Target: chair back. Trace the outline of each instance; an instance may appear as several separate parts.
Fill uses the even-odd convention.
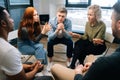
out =
[[[111,46],[111,44],[112,44],[114,40],[114,36],[110,33],[106,32],[105,37],[105,41],[109,43],[109,46],[108,44],[107,48],[103,54],[104,57],[106,55],[108,51]]]
[[[114,40],[114,36],[110,33],[106,32],[105,37],[105,41],[110,42],[108,43],[112,43]]]

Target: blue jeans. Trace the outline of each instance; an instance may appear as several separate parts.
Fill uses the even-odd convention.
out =
[[[67,39],[63,37],[64,38],[56,38],[53,40],[49,40],[47,45],[48,57],[53,57],[54,55],[53,56],[54,49],[53,51],[53,46],[57,44],[61,44],[59,43],[66,45],[67,47],[67,54],[66,54],[68,58],[71,58],[72,57],[73,47],[73,43],[72,39]]]
[[[19,50],[22,54],[27,55],[33,55],[37,58],[35,59],[39,59],[43,61],[43,62],[41,63],[46,64],[48,63],[47,56],[47,52],[44,48],[43,44],[39,43],[35,43],[35,42],[29,40],[23,41],[18,39],[17,44]]]

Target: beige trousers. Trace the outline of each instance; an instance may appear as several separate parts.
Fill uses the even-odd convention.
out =
[[[55,79],[56,80],[74,80],[75,73],[74,69],[67,68],[67,67],[60,64],[54,64],[51,69],[51,72]],[[93,62],[97,59],[96,58],[94,55],[90,55],[86,57],[85,62],[85,63],[88,62]],[[85,74],[84,72],[83,76]]]

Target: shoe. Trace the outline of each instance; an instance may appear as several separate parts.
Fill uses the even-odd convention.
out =
[[[42,71],[43,75],[46,76],[52,76],[52,75],[49,71],[45,69],[45,70]]]
[[[53,64],[51,61],[50,63],[48,63],[47,67],[47,71],[49,71],[49,73]]]
[[[72,62],[67,61],[66,63],[67,67],[69,67],[71,63]]]
[[[41,72],[37,72],[39,73],[36,73],[35,77],[43,76],[43,73]]]
[[[75,66],[69,66],[66,68],[75,69]]]

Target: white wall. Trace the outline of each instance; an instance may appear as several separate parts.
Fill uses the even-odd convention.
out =
[[[65,0],[33,0],[33,4],[34,6],[37,10],[39,14],[49,14],[51,19],[53,17],[56,16],[56,11],[58,7],[65,6]]]

